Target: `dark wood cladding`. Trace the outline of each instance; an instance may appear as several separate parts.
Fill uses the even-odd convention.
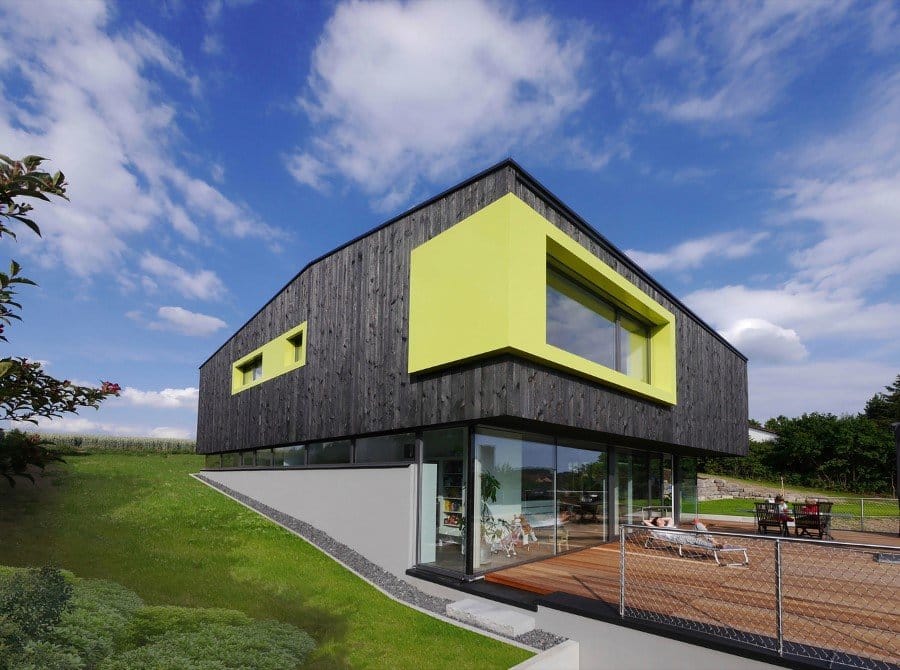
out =
[[[733,454],[745,453],[747,442],[747,383],[745,359],[600,238],[550,198],[512,162],[506,162],[308,266],[201,366],[197,448],[201,454],[493,418],[506,418],[547,423],[622,437],[654,446],[668,445]],[[410,251],[414,248],[511,191],[675,314],[677,322],[677,406],[669,407],[517,357],[505,356],[418,375],[407,375],[408,295]],[[307,365],[231,396],[231,365],[235,360],[307,319]]]

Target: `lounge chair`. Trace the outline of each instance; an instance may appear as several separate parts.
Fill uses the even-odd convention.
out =
[[[749,558],[745,547],[731,545],[717,546],[708,536],[698,531],[680,531],[673,529],[653,529],[649,531],[648,537],[644,544],[645,548],[662,545],[666,548],[676,548],[680,557],[684,557],[684,551],[711,553],[718,565],[724,565],[728,567],[737,567],[749,565]],[[738,554],[743,559],[739,561],[723,562],[722,554]]]

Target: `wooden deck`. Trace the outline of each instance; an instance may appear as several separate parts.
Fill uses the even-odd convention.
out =
[[[900,565],[876,562],[877,549],[845,549],[814,543],[781,543],[784,636],[787,645],[793,643],[812,649],[831,649],[900,665]],[[708,525],[712,531],[746,533],[746,537],[727,539],[728,543],[747,547],[750,565],[736,569],[717,565],[707,551],[680,556],[672,548],[644,548],[643,537],[635,536],[626,543],[626,606],[639,617],[659,623],[698,626],[738,640],[749,634],[760,636],[764,647],[775,637],[775,554],[773,541],[751,534],[755,527],[715,522]],[[490,573],[484,580],[543,595],[560,592],[619,606],[619,544],[611,543]],[[900,553],[900,538],[847,531],[834,531],[836,541],[885,546],[885,553]]]

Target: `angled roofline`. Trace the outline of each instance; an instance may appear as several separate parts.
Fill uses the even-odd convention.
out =
[[[733,352],[746,362],[748,358],[743,354],[675,296],[613,244],[513,159],[509,157],[448,188],[436,195],[400,213],[388,220],[308,262],[219,346],[199,367],[203,367],[224,348],[235,335],[242,330],[286,289],[292,283],[311,267],[363,239],[374,234],[457,191],[466,187],[490,174],[507,167],[514,168],[518,177],[553,207],[558,210],[594,241],[604,247],[630,270],[652,286]]]

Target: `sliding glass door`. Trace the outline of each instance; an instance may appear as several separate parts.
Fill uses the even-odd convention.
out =
[[[420,565],[429,566],[462,573],[466,571],[466,509],[468,436],[465,428],[444,429],[422,432],[422,462],[420,471],[418,552]]]
[[[550,556],[555,553],[556,519],[554,500],[555,478],[555,449],[552,439],[484,428],[479,428],[473,436],[475,452],[475,476],[480,485],[475,487],[474,541],[479,549],[473,556],[474,571],[493,569],[537,558]]]
[[[607,538],[608,508],[607,483],[607,451],[596,444],[570,440],[557,446],[557,503],[559,514],[557,545],[560,551],[585,548],[604,542]]]

